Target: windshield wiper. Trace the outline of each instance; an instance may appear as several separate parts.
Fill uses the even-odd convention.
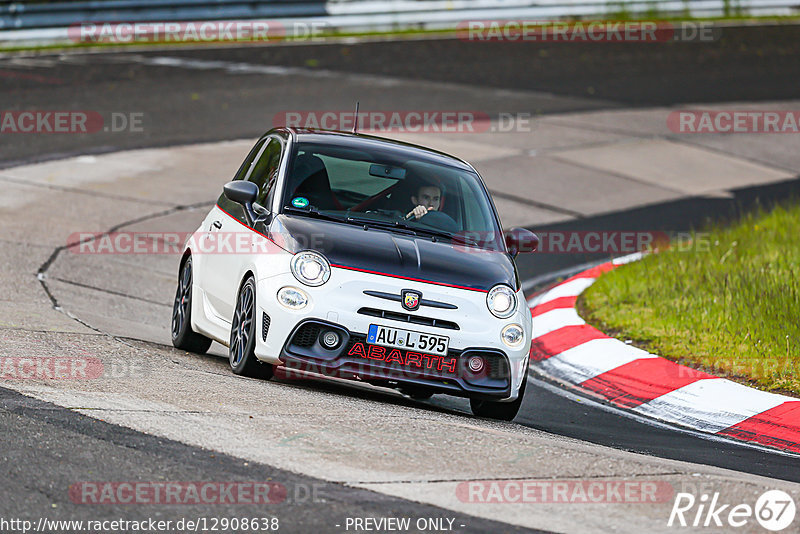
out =
[[[467,244],[476,246],[479,244],[474,240],[469,238],[462,234],[449,232],[432,228],[418,227],[409,227],[416,231],[432,236],[445,238],[450,240],[457,241]]]
[[[378,228],[396,230],[405,230],[417,236],[416,228],[408,226],[404,223],[397,221],[385,221],[348,216],[348,220],[361,225],[377,227]]]
[[[353,219],[359,222],[367,225],[371,224],[382,228],[393,229],[402,229],[413,233],[416,235],[423,234],[427,236],[444,238],[454,241],[459,241],[466,244],[478,246],[477,242],[463,235],[433,228],[413,226],[401,221],[390,222],[365,220],[363,219]]]
[[[303,215],[330,221],[341,222],[361,226],[374,226],[376,227],[397,229],[406,227],[405,225],[401,226],[389,222],[377,221],[370,219],[358,218],[347,215],[343,217],[339,217],[321,212],[315,207],[311,206],[305,209],[297,208],[289,206],[284,206],[284,212]],[[414,230],[410,228],[408,230]]]
[[[339,217],[323,213],[313,206],[306,209],[297,208],[289,206],[284,206],[284,212],[295,214],[299,214],[312,217],[331,221],[348,223],[352,221],[348,218]]]

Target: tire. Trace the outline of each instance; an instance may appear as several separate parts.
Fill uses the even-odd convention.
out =
[[[192,287],[193,277],[192,260],[189,256],[184,263],[179,273],[178,286],[174,302],[171,326],[171,337],[173,345],[178,349],[203,354],[209,349],[212,340],[193,331],[191,327]]]
[[[527,382],[527,372],[521,385],[517,399],[511,402],[499,402],[474,399],[470,399],[471,410],[475,416],[507,421],[513,420],[516,416],[519,410],[523,400]]]
[[[270,379],[274,370],[273,365],[261,363],[254,354],[256,339],[256,286],[254,278],[250,276],[243,283],[238,294],[231,327],[231,334],[229,346],[229,362],[232,370],[235,374],[249,377]]]

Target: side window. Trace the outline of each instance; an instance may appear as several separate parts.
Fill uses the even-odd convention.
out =
[[[241,180],[245,179],[258,155],[260,154],[267,139],[263,139],[258,141],[252,149],[236,174],[233,180]]]
[[[252,172],[245,178],[259,186],[259,192],[257,202],[263,206],[269,208],[269,203],[276,183],[281,160],[282,146],[281,142],[274,138],[269,138],[267,145],[261,151],[258,157],[252,165]]]
[[[487,215],[486,210],[481,208],[481,204],[476,197],[477,192],[462,182],[461,186],[465,215],[464,228],[469,231],[485,232],[492,228],[492,222],[486,219]]]
[[[249,175],[254,163],[263,150],[264,146],[268,139],[261,139],[253,147],[236,173],[233,180],[244,180]],[[221,193],[217,201],[218,206],[227,213],[245,223],[246,219],[244,216],[243,208],[238,204],[232,201],[228,200],[224,193]]]

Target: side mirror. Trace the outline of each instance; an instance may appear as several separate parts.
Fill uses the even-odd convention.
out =
[[[520,253],[530,253],[537,250],[539,243],[539,238],[535,233],[523,228],[513,228],[505,236],[506,245],[511,255],[515,257]]]
[[[254,208],[254,205],[259,192],[258,186],[252,182],[241,180],[237,180],[226,183],[222,189],[226,198],[243,206],[247,220],[251,227],[258,216]]]

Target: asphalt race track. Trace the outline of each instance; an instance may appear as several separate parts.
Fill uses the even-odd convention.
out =
[[[719,105],[782,107],[781,101],[800,101],[800,28],[785,26],[772,28],[726,28],[720,42],[636,45],[463,43],[452,39],[204,49],[121,50],[116,53],[24,54],[0,56],[0,90],[4,110],[93,110],[104,116],[142,114],[141,131],[100,131],[90,134],[2,134],[0,143],[3,269],[0,273],[0,356],[90,355],[121,368],[119,377],[49,388],[35,381],[12,381],[0,390],[0,447],[6,473],[0,489],[3,516],[35,518],[147,518],[276,516],[286,532],[341,532],[347,517],[451,518],[458,532],[543,531],[665,531],[671,502],[654,505],[529,506],[522,510],[458,501],[455,488],[460,481],[499,479],[649,479],[693,489],[704,483],[739,503],[776,487],[800,496],[798,457],[634,420],[535,377],[514,425],[473,419],[464,400],[441,397],[422,404],[385,390],[327,380],[261,382],[232,376],[217,344],[208,357],[174,351],[165,337],[178,259],[169,255],[129,257],[81,256],[64,249],[73,231],[193,231],[255,138],[287,110],[348,110],[359,99],[362,110],[476,110],[494,119],[503,113],[538,116],[537,136],[563,135],[571,114],[589,114],[641,112],[629,124],[647,123],[652,109]],[[497,200],[534,230],[686,230],[800,193],[797,141],[783,137],[782,153],[796,152],[777,162],[767,147],[755,147],[746,160],[773,173],[776,179],[728,188],[725,194],[664,194],[649,186],[640,193],[653,201],[629,200],[622,189],[600,190],[591,174],[563,202],[539,193],[547,184],[527,180],[527,169],[487,157],[478,164]],[[256,514],[252,505],[145,506],[76,504],[67,488],[82,481],[279,481],[287,490],[286,500]],[[523,279],[546,283],[553,273],[605,257],[594,253],[520,256],[518,263]],[[597,120],[592,134],[629,142],[628,134]],[[481,141],[446,138],[441,145],[470,153]],[[611,197],[607,209],[581,208],[604,194]],[[507,189],[487,177],[496,172],[520,187]],[[727,139],[708,141],[722,152]],[[648,142],[647,126],[636,141]]]

